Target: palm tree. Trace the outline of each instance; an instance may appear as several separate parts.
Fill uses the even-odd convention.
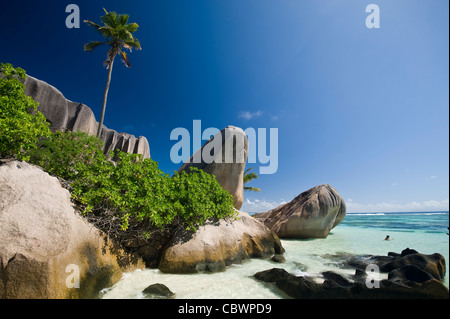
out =
[[[84,45],[84,50],[89,52],[101,45],[108,44],[110,48],[107,53],[107,58],[104,62],[105,67],[109,70],[106,86],[104,93],[101,116],[97,133],[97,137],[101,136],[102,127],[105,113],[108,92],[110,84],[113,65],[116,55],[119,55],[127,68],[131,67],[126,54],[123,49],[127,49],[131,52],[133,48],[140,50],[141,48],[140,43],[132,34],[137,31],[139,26],[135,23],[128,24],[129,15],[123,14],[118,14],[115,12],[109,12],[104,8],[105,15],[100,18],[103,24],[103,27],[89,20],[84,20],[84,22],[91,26],[104,37],[104,41],[92,41]]]
[[[258,178],[258,176],[257,174],[253,172],[248,172],[254,168],[252,167],[251,167],[244,172],[243,183],[245,184],[249,182],[254,179]],[[252,191],[256,191],[260,192],[261,191],[259,188],[253,187],[244,186],[244,190]]]

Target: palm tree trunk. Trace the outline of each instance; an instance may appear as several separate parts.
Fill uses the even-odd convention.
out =
[[[109,66],[109,70],[108,75],[106,86],[104,93],[102,109],[99,125],[98,124],[97,137],[99,138],[101,137],[103,121],[104,121],[104,118],[106,106],[108,93],[111,80],[112,71],[113,67],[114,59],[116,57],[113,57]]]

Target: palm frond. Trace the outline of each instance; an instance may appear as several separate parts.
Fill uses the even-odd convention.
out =
[[[123,48],[128,49],[131,53],[132,51],[132,47],[127,44],[123,42],[122,44]]]
[[[127,30],[132,33],[136,32],[139,26],[137,23],[132,23],[127,25],[126,26]]]
[[[125,52],[121,52],[121,58],[126,67],[130,68],[131,66],[131,65]]]
[[[257,178],[258,178],[258,175],[256,173],[252,172],[249,172],[254,168],[252,167],[251,167],[244,171],[243,182],[245,184]],[[244,190],[252,191],[256,191],[260,192],[261,190],[258,188],[254,187],[250,187],[244,186]]]
[[[253,167],[252,167],[248,168],[248,169],[244,171],[244,175],[248,173],[249,171],[253,169]]]
[[[97,47],[105,44],[107,42],[94,41],[92,41],[84,45],[84,50],[90,52],[91,52]]]
[[[101,26],[98,31],[100,32],[100,34],[106,38],[112,38],[114,35],[114,29],[110,27],[106,26]]]
[[[126,14],[120,14],[117,19],[118,25],[122,26],[126,26],[128,22],[129,16]]]
[[[128,41],[124,41],[123,44],[124,42],[124,47],[129,46],[131,48],[133,48],[137,50],[141,50],[142,49],[140,43],[138,39],[134,38],[132,39],[134,40]],[[132,50],[130,49],[129,49],[130,51]]]
[[[125,28],[121,28],[118,33],[118,38],[125,42],[130,42],[134,39],[132,34]]]
[[[262,191],[258,188],[254,187],[248,187],[244,186],[244,190],[251,191],[255,191],[259,192]]]
[[[101,27],[101,26],[89,20],[84,20],[85,24],[86,23],[90,26],[97,30]]]
[[[255,179],[259,177],[258,176],[256,173],[252,172],[250,173],[248,173],[244,175],[244,183],[246,183]]]
[[[104,10],[106,14],[100,18],[103,23],[107,26],[112,28],[116,28],[118,25],[118,15],[115,11],[109,12],[105,9]]]
[[[104,36],[103,32],[102,31],[102,26],[101,26],[98,24],[89,20],[84,20],[85,23],[91,27],[101,35]]]
[[[250,171],[254,168],[252,167],[251,167],[246,170],[245,169],[243,180],[244,184],[254,179],[258,178],[258,176],[257,174],[253,172],[248,172]]]

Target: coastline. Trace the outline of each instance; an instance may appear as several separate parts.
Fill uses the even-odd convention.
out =
[[[449,240],[446,234],[419,232],[395,231],[389,230],[392,240],[384,241],[386,229],[378,229],[349,226],[348,220],[332,230],[327,239],[310,239],[306,240],[290,239],[282,239],[282,244],[286,251],[284,255],[286,259],[286,263],[276,263],[270,260],[258,259],[253,259],[227,267],[226,272],[182,275],[165,274],[156,269],[147,269],[124,274],[123,278],[114,286],[103,290],[101,297],[107,299],[122,298],[139,299],[145,296],[140,292],[147,286],[154,283],[161,283],[166,285],[176,294],[176,298],[185,299],[283,299],[289,297],[254,279],[253,275],[258,272],[273,268],[283,268],[289,273],[297,275],[315,276],[320,282],[320,273],[329,270],[349,275],[354,274],[354,270],[345,269],[341,268],[341,260],[347,256],[354,255],[385,255],[389,252],[399,252],[408,247],[424,254],[440,253],[445,257],[447,269],[444,284],[448,289],[449,285],[449,259],[448,244]]]

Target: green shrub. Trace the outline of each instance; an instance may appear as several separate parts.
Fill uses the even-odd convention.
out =
[[[74,181],[77,177],[79,171],[87,169],[87,165],[92,165],[94,161],[105,161],[103,153],[103,141],[93,136],[90,136],[82,132],[63,132],[59,131],[51,134],[48,138],[43,139],[38,143],[38,147],[30,150],[25,154],[29,157],[29,162],[40,166],[51,175],[55,175],[64,179],[70,182]]]
[[[72,197],[88,220],[106,232],[117,237],[124,235],[124,231],[134,232],[147,238],[151,232],[156,230],[173,229],[179,227],[194,231],[207,220],[211,218],[222,218],[234,215],[232,196],[219,185],[215,177],[195,168],[188,174],[184,172],[171,177],[160,170],[157,163],[151,159],[143,159],[141,155],[124,153],[119,150],[116,154],[117,162],[109,161],[102,151],[103,142],[99,139],[81,132],[56,132],[38,143],[39,147],[27,152],[30,162],[40,166],[49,173],[67,180],[71,185]]]
[[[133,229],[137,228],[144,236],[148,236],[151,231],[179,227],[194,231],[207,220],[211,218],[222,218],[234,215],[232,196],[219,185],[215,177],[200,170],[193,171],[189,174],[183,173],[171,177],[159,170],[156,162],[150,159],[142,159],[141,155],[120,152],[116,155],[119,160],[115,163],[109,161],[99,162],[85,170],[80,171],[80,176],[72,183],[74,199],[83,207],[83,213],[91,217],[101,228],[115,231],[126,230],[132,225]],[[145,225],[145,229],[140,226]]]
[[[49,126],[43,114],[37,111],[38,104],[30,97],[25,95],[24,90],[24,85],[20,80],[25,80],[26,74],[24,70],[20,68],[15,68],[9,63],[5,64],[1,63],[0,66],[0,157],[15,157],[22,160],[26,160],[29,158],[24,153],[31,149],[36,148],[36,144],[40,138],[49,136],[51,134]]]

